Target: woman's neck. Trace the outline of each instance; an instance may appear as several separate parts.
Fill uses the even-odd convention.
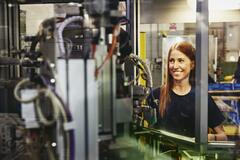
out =
[[[181,83],[174,82],[172,90],[175,91],[173,92],[179,95],[185,95],[190,92],[191,88],[191,86],[189,82],[189,81],[185,82],[181,82]]]

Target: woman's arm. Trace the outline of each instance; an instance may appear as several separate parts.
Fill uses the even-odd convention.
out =
[[[222,126],[223,125],[219,125],[215,127],[214,126],[214,130],[216,134],[208,134],[208,141],[227,141],[227,137]]]

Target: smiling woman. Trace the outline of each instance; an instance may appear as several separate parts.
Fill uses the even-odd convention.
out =
[[[184,41],[173,44],[168,53],[167,72],[167,79],[165,84],[160,88],[155,89],[149,97],[148,100],[150,106],[157,108],[158,114],[158,121],[156,126],[169,131],[179,134],[191,137],[195,137],[195,71],[195,49],[191,43]],[[224,120],[224,118],[220,111],[210,96],[208,96],[208,127],[214,130],[214,134],[208,134],[208,140],[225,140],[227,139],[221,124]],[[155,99],[159,99],[159,104],[155,103]]]
[[[178,50],[173,50],[170,55],[169,58],[169,71],[171,75],[173,78],[175,84],[181,84],[186,83],[187,85],[185,86],[188,86],[189,82],[189,74],[194,67],[194,62],[189,59],[185,54]]]

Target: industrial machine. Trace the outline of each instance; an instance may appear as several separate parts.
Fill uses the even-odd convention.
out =
[[[15,159],[24,160],[32,159],[61,160],[133,159],[177,159],[181,157],[191,159],[189,154],[199,156],[198,150],[193,147],[203,146],[192,139],[165,131],[153,128],[156,121],[156,108],[151,108],[145,99],[150,96],[153,85],[152,71],[148,64],[138,56],[135,44],[137,30],[135,26],[136,21],[132,22],[136,15],[132,11],[137,5],[137,1],[103,0],[75,0],[71,1],[65,0],[2,0],[0,4],[0,115],[0,155],[3,160]],[[50,7],[52,12],[49,17],[44,17],[36,26],[23,23],[29,18],[36,17],[44,15],[28,15],[27,9],[29,4],[33,6],[39,4]],[[229,157],[233,155],[237,158],[239,146],[232,143],[217,144],[211,143],[209,148],[215,148],[206,153],[212,159],[218,156],[219,151],[224,150],[227,145],[232,147],[230,151],[221,152]],[[161,49],[165,50],[176,37],[162,38]],[[122,15],[118,7],[122,1],[125,5],[126,14]],[[187,36],[187,40],[194,41],[193,37]],[[231,116],[239,122],[239,116]],[[30,29],[32,33],[26,33],[26,28]],[[140,77],[144,83],[139,83]],[[162,61],[166,60],[163,54]],[[212,39],[213,43],[217,39]],[[212,65],[217,65],[214,61]]]
[[[128,133],[130,129],[130,123],[132,120],[132,92],[131,85],[125,85],[132,80],[126,76],[124,69],[124,63],[126,58],[132,51],[129,41],[129,34],[120,26],[129,23],[126,17],[122,17],[118,9],[118,0],[110,1],[85,0],[80,2],[78,0],[71,8],[77,12],[66,13],[61,15],[57,12],[55,16],[46,19],[41,22],[39,29],[35,35],[25,35],[21,36],[17,26],[12,28],[9,41],[13,42],[15,47],[14,50],[10,48],[10,44],[1,47],[2,51],[8,47],[8,55],[1,54],[1,66],[6,67],[1,69],[1,73],[8,72],[12,69],[17,76],[5,77],[0,76],[4,82],[14,79],[15,84],[12,84],[12,92],[3,94],[10,94],[6,102],[13,98],[13,100],[10,105],[4,102],[2,114],[5,115],[1,118],[12,125],[1,124],[4,131],[1,135],[2,156],[6,159],[12,159],[9,155],[16,152],[15,159],[57,159],[61,160],[74,159],[98,159],[101,154],[102,143],[110,145],[117,136]],[[12,18],[22,12],[19,5],[38,3],[51,3],[56,4],[55,8],[60,6],[63,10],[67,1],[5,1],[1,2],[1,14],[12,12],[15,15],[8,15]],[[10,19],[9,22],[14,22],[20,28],[19,19]],[[10,146],[3,147],[8,144],[11,140]],[[8,41],[7,38],[1,41]],[[10,72],[4,75],[9,76]],[[4,29],[1,33],[6,33]],[[14,111],[10,110],[12,106]],[[6,15],[5,19],[9,19]],[[107,155],[103,155],[100,159]]]

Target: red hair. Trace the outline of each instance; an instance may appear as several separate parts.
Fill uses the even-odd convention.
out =
[[[167,76],[166,83],[161,87],[160,92],[159,109],[160,116],[163,117],[165,113],[168,103],[171,101],[170,96],[170,94],[169,94],[173,86],[173,79],[171,75],[169,73],[169,61],[170,55],[173,50],[177,50],[181,52],[185,55],[193,62],[195,62],[195,53],[196,51],[192,44],[186,41],[184,41],[176,43],[170,47],[168,54],[167,67]],[[195,85],[195,66],[191,71],[189,80],[191,85]]]

